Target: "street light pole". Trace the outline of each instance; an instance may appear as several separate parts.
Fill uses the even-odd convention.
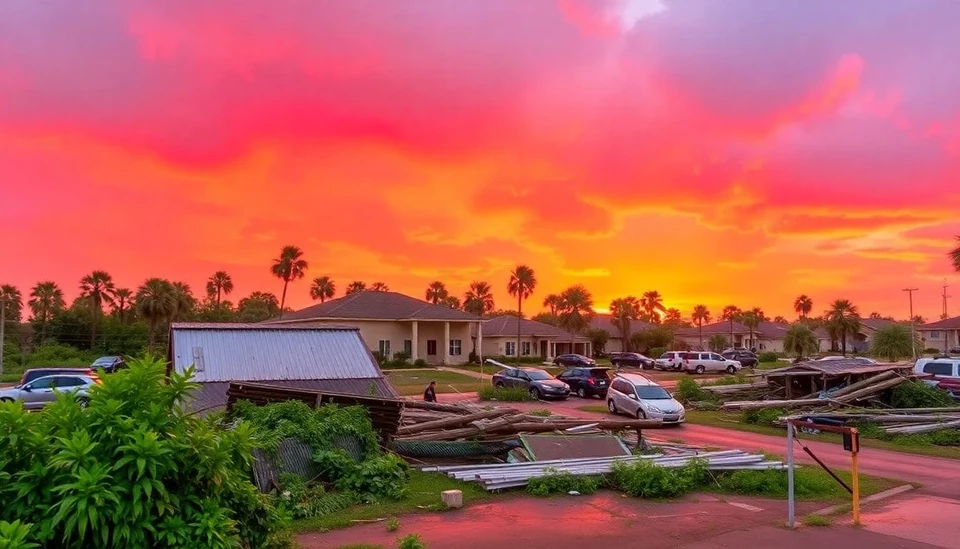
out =
[[[908,288],[902,290],[907,292],[909,296],[909,308],[911,332],[911,336],[913,352],[913,358],[916,359],[917,357],[916,340],[915,327],[915,323],[912,302],[912,293],[919,290],[916,288]]]

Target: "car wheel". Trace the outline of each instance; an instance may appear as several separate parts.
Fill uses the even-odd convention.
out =
[[[607,405],[608,405],[608,409],[611,414],[617,414],[618,412],[617,408],[613,400],[609,399]]]
[[[705,368],[703,365],[700,365],[696,366],[695,370],[697,374],[704,374],[705,372]]]
[[[736,369],[734,366],[730,365],[731,366],[728,366],[726,370],[727,372],[728,373],[732,375],[736,374]]]
[[[77,400],[78,404],[81,409],[84,409],[88,407],[89,403],[89,399],[85,397],[79,397]]]
[[[643,408],[638,408],[636,415],[637,419],[639,420],[643,420],[647,418],[645,412],[641,409]]]
[[[536,400],[540,400],[540,391],[535,387],[531,387],[529,390],[529,394],[532,399]]]
[[[579,387],[576,392],[578,397],[582,398],[586,398],[587,396],[585,389],[583,387]]]
[[[495,385],[496,388],[501,389],[505,388],[505,386],[503,382],[497,382]]]

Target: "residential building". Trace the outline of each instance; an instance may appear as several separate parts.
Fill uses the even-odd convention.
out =
[[[873,335],[877,331],[882,328],[898,322],[885,319],[864,318],[860,320],[860,328],[855,336],[847,339],[847,348],[848,352],[859,353],[868,353]]]
[[[592,348],[590,340],[584,336],[576,335],[546,323],[525,319],[520,319],[512,315],[504,315],[485,320],[482,326],[482,356],[489,357],[496,356],[515,357],[518,352],[521,357],[537,356],[549,361],[558,354],[575,353],[591,356]],[[520,338],[518,350],[517,344],[518,321]]]
[[[171,327],[168,354],[168,372],[184,372],[193,366],[193,379],[201,385],[187,405],[194,412],[205,412],[226,406],[228,384],[233,381],[259,382],[286,387],[322,390],[337,393],[396,397],[397,393],[387,381],[356,327],[242,324],[173,323]]]
[[[432,364],[460,364],[467,363],[471,349],[472,328],[477,330],[478,347],[482,348],[483,331],[481,327],[482,318],[456,309],[431,303],[395,292],[363,291],[314,305],[265,322],[272,325],[294,325],[309,326],[344,325],[356,327],[371,350],[387,357],[394,357],[399,351],[414,361],[420,359]]]
[[[960,346],[960,316],[950,318],[917,326],[916,329],[922,340],[925,347],[941,350],[945,353]]]
[[[707,348],[710,337],[717,335],[724,335],[730,347],[741,347],[749,349],[754,349],[758,352],[784,352],[784,345],[786,333],[790,325],[764,321],[752,330],[740,322],[722,321],[710,324],[706,324],[702,327],[703,341],[703,348]],[[700,330],[696,327],[679,329],[675,335],[677,340],[683,341],[693,348],[700,348]],[[815,333],[818,339],[819,349],[829,349],[829,338],[826,333],[818,329]]]
[[[625,346],[622,337],[622,332],[613,321],[614,317],[609,314],[595,314],[591,320],[588,329],[599,329],[604,330],[609,334],[609,338],[603,350],[608,353],[621,352],[625,350]],[[643,330],[650,328],[654,324],[638,320],[630,320],[630,329],[631,335]]]

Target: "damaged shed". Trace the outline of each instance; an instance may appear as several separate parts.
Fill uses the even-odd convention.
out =
[[[814,360],[797,363],[787,367],[769,371],[763,374],[771,389],[788,400],[810,398],[824,398],[842,389],[875,377],[883,375],[887,377],[895,374],[886,374],[890,372],[906,376],[910,374],[913,365],[906,363],[892,363],[882,364],[865,362],[854,358],[824,361]]]

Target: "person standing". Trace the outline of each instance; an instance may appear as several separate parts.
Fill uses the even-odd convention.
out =
[[[424,391],[423,400],[427,402],[436,402],[436,396],[435,387],[436,383],[435,381],[431,381],[428,386]]]

